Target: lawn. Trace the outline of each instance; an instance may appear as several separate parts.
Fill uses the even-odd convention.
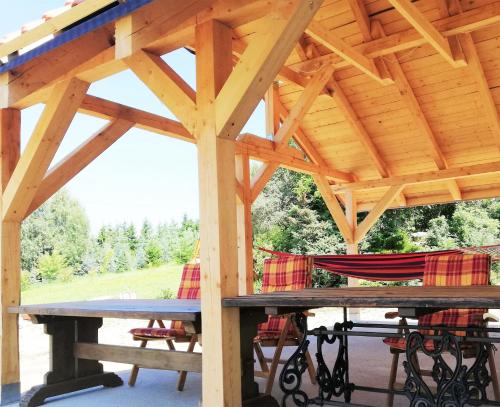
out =
[[[125,273],[86,276],[78,277],[69,282],[57,282],[35,285],[22,292],[22,304],[28,304],[97,299],[110,298],[158,298],[162,295],[162,291],[169,289],[176,295],[182,270],[182,265],[164,265],[164,266]]]

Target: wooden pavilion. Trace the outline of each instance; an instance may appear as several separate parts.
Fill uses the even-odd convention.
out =
[[[312,175],[352,254],[385,209],[500,196],[500,1],[484,0],[90,0],[78,1],[0,44],[0,110],[2,210],[1,237],[1,397],[2,401],[19,391],[18,317],[7,313],[7,308],[20,302],[20,223],[133,126],[197,144],[199,160],[203,326],[203,394],[204,406],[241,406],[238,309],[222,308],[221,299],[252,290],[252,248],[251,205],[279,166]],[[175,121],[87,94],[89,84],[130,68],[179,120]],[[49,166],[76,113],[107,119],[109,123],[49,171]],[[194,90],[160,56],[184,46],[197,54],[197,86]],[[24,151],[20,151],[21,109],[43,102],[46,106]],[[267,138],[239,133],[261,99],[265,98]],[[263,162],[256,174],[250,175],[249,159]],[[364,221],[356,225],[356,213],[369,212]]]

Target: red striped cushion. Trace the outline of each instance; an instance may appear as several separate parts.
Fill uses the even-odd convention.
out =
[[[311,258],[304,256],[294,256],[292,257],[284,257],[273,259],[266,259],[264,262],[264,267],[262,283],[262,292],[267,293],[279,291],[289,291],[312,287],[312,277],[311,273],[312,267],[312,263]],[[267,322],[260,324],[258,328],[258,333],[259,337],[279,337],[286,323],[286,318],[270,316]],[[288,335],[294,336],[293,327],[294,326],[290,325]]]

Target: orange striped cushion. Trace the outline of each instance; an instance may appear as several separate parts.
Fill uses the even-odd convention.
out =
[[[186,264],[183,269],[180,286],[179,286],[177,298],[180,299],[200,299],[201,290],[200,289],[200,264]],[[180,331],[180,330],[184,331],[184,326],[182,321],[172,321],[170,329]]]

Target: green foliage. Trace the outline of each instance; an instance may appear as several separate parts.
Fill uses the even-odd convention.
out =
[[[32,283],[30,277],[30,273],[22,269],[20,282],[21,284],[21,291],[25,291],[29,289],[31,287]]]
[[[66,191],[60,191],[45,204],[23,222],[21,232],[21,267],[34,276],[40,258],[46,254],[58,253],[62,256],[66,265],[70,267],[77,273],[81,273],[84,257],[87,252],[90,239],[88,220],[84,211],[76,200],[70,197]]]
[[[72,274],[73,270],[69,267],[68,267],[63,256],[58,253],[54,253],[50,254],[45,254],[41,256],[38,262],[38,274],[43,282],[56,280],[61,273],[66,269],[70,269]]]
[[[162,250],[158,242],[154,241],[150,241],[145,250],[147,265],[150,267],[156,267],[162,264]]]
[[[173,299],[177,298],[173,290],[169,288],[165,289],[162,289],[160,293],[157,298],[158,299]]]

